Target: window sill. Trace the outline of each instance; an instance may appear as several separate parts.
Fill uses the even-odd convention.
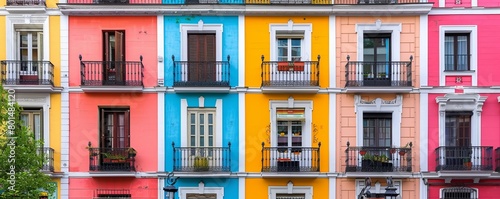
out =
[[[458,75],[469,74],[473,74],[477,72],[474,70],[466,70],[462,71],[448,70],[444,70],[443,73],[447,75],[452,75],[456,74]]]

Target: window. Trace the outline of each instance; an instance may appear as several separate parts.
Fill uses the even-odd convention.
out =
[[[215,146],[214,142],[215,138],[215,109],[188,109],[188,126],[189,124],[188,133],[188,139],[189,147],[213,147]]]
[[[126,68],[124,63],[125,59],[125,31],[103,31],[103,74],[104,84],[110,84],[125,83]]]
[[[388,81],[387,83],[390,84],[390,80],[389,76],[391,68],[389,64],[391,60],[391,33],[383,33],[381,34],[364,34],[363,47],[363,61],[364,63],[363,68],[364,80],[367,81],[374,80],[376,77],[380,82],[380,79],[384,79]],[[365,82],[365,84],[371,82]]]
[[[290,182],[285,186],[269,186],[268,190],[269,192],[269,199],[311,199],[313,198],[313,194],[312,187],[308,186],[294,186],[292,182]]]
[[[35,140],[42,140],[43,142],[43,130],[42,123],[43,125],[42,114],[42,109],[34,109],[24,108],[23,113],[22,111],[20,115],[24,125],[30,129],[34,135]]]
[[[392,141],[392,113],[363,113],[363,146],[378,147],[391,147]]]
[[[101,144],[100,142],[101,148],[126,148],[130,147],[130,131],[129,133],[130,126],[129,115],[130,113],[128,109],[101,109]]]
[[[21,62],[21,75],[37,75],[38,67],[38,61],[43,61],[43,34],[41,30],[35,29],[17,29],[16,34],[17,34],[18,48],[18,58]],[[36,62],[30,62],[34,60]]]
[[[278,56],[278,61],[299,61],[301,60],[302,40],[303,39],[297,38],[280,38],[278,34],[277,44]]]
[[[465,187],[453,187],[449,188],[445,188],[441,190],[441,199],[476,199],[478,198],[477,194],[477,190],[473,188]]]
[[[188,36],[188,81],[197,82],[214,82],[216,79],[216,73],[217,69],[216,62],[216,33],[189,33]]]
[[[445,33],[445,70],[450,71],[466,71],[470,70],[470,55],[471,57],[470,48],[470,33]]]
[[[446,146],[465,147],[471,147],[471,121],[472,111],[466,112],[446,112],[445,124],[445,128]]]
[[[217,194],[186,194],[186,199],[217,199]]]
[[[305,199],[305,194],[277,194],[276,197],[276,199]]]

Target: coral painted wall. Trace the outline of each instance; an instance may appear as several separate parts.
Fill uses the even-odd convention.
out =
[[[69,183],[71,186],[69,193],[72,199],[83,199],[94,198],[95,190],[98,189],[125,189],[129,190],[133,198],[149,199],[158,198],[158,193],[161,188],[158,188],[158,180],[154,178],[124,178],[120,179],[114,178],[99,178],[95,179],[89,178],[70,178]]]

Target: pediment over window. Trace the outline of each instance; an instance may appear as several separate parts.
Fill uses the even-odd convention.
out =
[[[481,96],[478,94],[446,94],[445,96],[439,97],[436,98],[436,103],[440,104],[439,105],[439,110],[440,112],[449,111],[462,111],[467,110],[481,112],[485,101],[486,101],[487,97],[488,96]]]

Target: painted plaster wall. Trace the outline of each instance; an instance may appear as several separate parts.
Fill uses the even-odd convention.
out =
[[[5,60],[6,58],[7,53],[6,52],[6,29],[4,28],[0,28],[0,60]],[[6,27],[6,17],[4,16],[0,16],[0,27]],[[0,0],[0,5],[5,5],[5,0]]]
[[[238,16],[165,16],[164,19],[165,41],[164,55],[165,71],[165,81],[164,79],[165,86],[173,86],[173,68],[172,55],[175,55],[175,61],[188,61],[186,60],[181,60],[181,35],[180,24],[197,24],[201,19],[204,24],[222,24],[223,28],[222,37],[222,60],[216,60],[219,61],[227,61],[227,56],[230,55],[230,86],[237,86],[238,80],[238,38],[239,40],[238,31]]]
[[[316,62],[318,54],[321,56],[320,65],[319,83],[321,87],[327,87],[329,80],[329,60],[328,56],[329,42],[329,17],[313,17],[309,16],[301,17],[269,17],[267,16],[263,17],[245,16],[245,23],[245,85],[251,88],[260,87],[262,82],[261,73],[262,73],[261,66],[262,61],[260,56],[264,55],[266,61],[277,61],[275,60],[270,60],[270,24],[287,24],[290,19],[296,24],[303,24],[305,23],[312,24],[311,43],[311,60]]]
[[[419,16],[408,16],[406,17],[392,16],[390,17],[336,17],[336,47],[337,57],[336,61],[337,69],[336,76],[337,74],[337,87],[344,87],[346,78],[345,75],[345,66],[347,62],[347,56],[350,55],[350,61],[357,61],[357,35],[356,24],[375,24],[376,19],[380,19],[383,24],[387,23],[392,24],[396,23],[401,24],[400,43],[391,45],[400,45],[400,60],[392,60],[395,61],[409,61],[410,56],[413,56],[412,69],[412,77],[413,85],[420,85],[418,72],[419,70],[420,57],[419,53],[420,49],[419,22]]]
[[[157,198],[159,189],[158,186],[158,180],[154,178],[119,178],[121,179],[113,178],[99,178],[95,180],[91,178],[70,178],[69,182],[70,186],[69,194],[71,197],[71,199],[85,199],[94,198],[94,194],[96,189],[129,189],[133,198],[148,199]]]
[[[210,177],[212,178],[206,178],[202,179],[198,178],[180,178],[178,182],[174,185],[179,188],[185,187],[186,188],[190,188],[194,187],[198,188],[199,186],[200,181],[203,181],[204,185],[205,188],[216,187],[223,187],[224,189],[224,198],[235,199],[239,198],[238,197],[239,190],[238,179],[236,178],[216,178]],[[176,195],[178,198],[180,193],[179,192]],[[167,184],[164,185],[167,186]],[[252,198],[254,197],[249,197]]]
[[[439,61],[440,57],[439,52],[439,27],[445,25],[477,25],[477,49],[477,60],[478,68],[477,72],[478,76],[478,86],[483,86],[500,85],[500,79],[497,78],[500,72],[495,66],[498,59],[498,51],[500,51],[500,47],[497,43],[491,41],[498,41],[498,35],[499,31],[497,26],[491,26],[491,24],[496,24],[499,19],[500,21],[500,15],[448,15],[444,16],[432,15],[428,17],[429,19],[428,40],[429,44],[428,55],[428,69],[429,79],[428,77],[429,86],[439,86]]]
[[[293,182],[293,186],[313,186],[313,199],[324,199],[328,198],[329,190],[329,183],[327,178],[295,178],[291,177],[289,178],[266,178],[262,179],[258,178],[247,178],[246,180],[245,189],[247,190],[245,194],[245,198],[254,199],[258,198],[262,199],[269,198],[268,192],[269,186],[279,186],[286,187],[289,181]],[[247,191],[251,189],[253,191]]]
[[[239,150],[238,119],[238,94],[202,94],[198,93],[196,94],[166,94],[165,97],[165,171],[173,171],[173,149],[171,143],[174,142],[178,148],[181,142],[181,119],[180,121],[181,113],[181,99],[186,99],[187,101],[188,107],[199,107],[199,97],[204,96],[204,107],[215,107],[216,101],[218,99],[222,99],[222,124],[215,124],[222,126],[222,143],[224,147],[227,147],[228,142],[231,142],[231,171],[236,172],[238,171]]]
[[[500,185],[498,181],[499,180],[481,180],[480,183],[485,183],[483,184],[474,184],[472,180],[454,180],[451,182],[455,182],[459,183],[458,187],[461,187],[460,183],[466,183],[466,187],[477,189],[478,197],[476,198],[485,199],[496,199],[498,198],[498,194],[500,191]],[[439,199],[444,197],[440,197],[441,190],[442,188],[453,187],[457,187],[449,184],[445,186],[436,185],[430,186],[429,191],[429,199]],[[443,181],[433,180],[429,180],[430,183],[443,183]]]
[[[456,4],[456,0],[445,0],[445,7],[471,7],[471,0],[460,0],[460,4]]]
[[[89,152],[86,148],[89,140],[94,148],[99,146],[99,110],[98,106],[122,106],[130,106],[130,146],[137,150],[136,163],[135,161],[137,171],[157,171],[157,138],[158,134],[157,123],[157,94],[92,94],[70,93],[69,99],[70,103],[70,132],[70,172],[89,172]]]
[[[84,61],[102,61],[103,57],[103,30],[125,30],[125,61],[140,61],[140,56],[143,55],[144,73],[143,83],[145,87],[152,87],[157,85],[157,24],[156,17],[135,16],[131,17],[81,17],[73,16],[69,18],[69,73],[70,77],[69,82],[70,86],[80,86],[80,65],[79,56],[81,53]]]
[[[336,188],[337,192],[337,198],[344,199],[355,199],[357,198],[355,186],[356,186],[356,181],[353,179],[341,178],[337,178],[337,184]],[[414,179],[409,178],[401,180],[403,185],[401,194],[402,198],[407,199],[421,199],[419,196],[419,179]],[[372,178],[372,183],[380,182],[381,186],[386,186],[386,178]],[[370,189],[373,193],[376,187],[372,184],[372,188]]]
[[[478,3],[478,7],[500,7],[500,0],[477,0]]]
[[[497,121],[500,121],[500,104],[497,98],[500,94],[479,94],[482,96],[488,96],[483,106],[481,116],[481,127],[480,131],[481,133],[481,146],[491,146],[495,149],[500,146],[500,136],[498,133],[498,129],[500,129],[500,123]],[[428,155],[429,153],[428,161],[429,171],[435,171],[436,167],[436,155],[434,151],[439,145],[439,108],[436,102],[436,97],[443,96],[445,94],[429,94],[428,99],[428,109],[429,107],[428,116],[429,119],[428,124]]]

